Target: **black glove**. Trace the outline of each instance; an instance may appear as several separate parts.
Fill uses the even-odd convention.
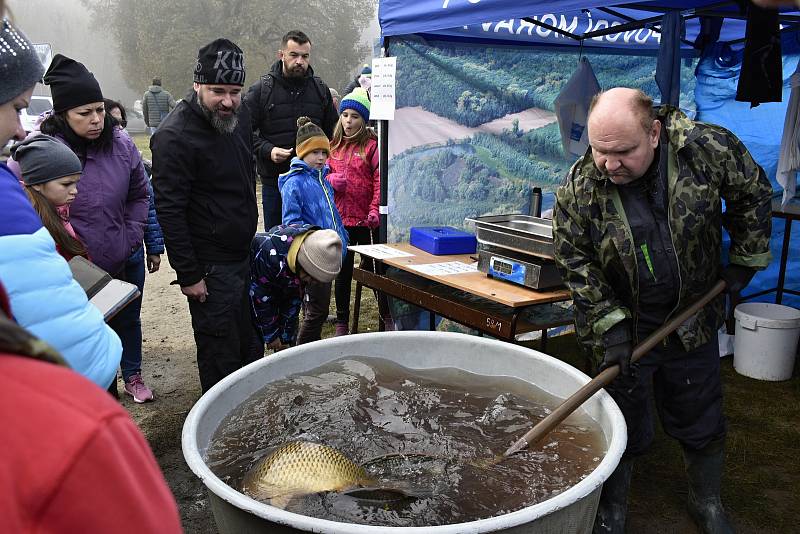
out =
[[[624,320],[611,327],[604,335],[603,338],[606,348],[603,360],[600,365],[598,370],[601,371],[613,365],[619,365],[621,374],[627,376],[630,374],[630,362],[632,355],[632,345],[630,333],[630,321]]]
[[[756,271],[752,268],[736,264],[730,264],[723,269],[720,275],[722,279],[726,282],[726,287],[725,291],[730,294],[738,294],[747,286],[753,277]]]
[[[632,355],[632,344],[630,340],[619,344],[613,345],[606,348],[604,358],[599,368],[600,371],[617,364],[620,366],[620,373],[625,376],[630,376],[630,362]]]

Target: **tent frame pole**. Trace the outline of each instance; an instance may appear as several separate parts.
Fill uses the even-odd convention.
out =
[[[389,135],[389,120],[378,120],[379,160],[379,176],[380,188],[379,211],[379,223],[378,242],[383,244],[387,242],[388,234],[388,181],[389,153],[388,149]],[[381,57],[390,57],[389,47],[390,43],[390,37],[384,37],[381,50]]]

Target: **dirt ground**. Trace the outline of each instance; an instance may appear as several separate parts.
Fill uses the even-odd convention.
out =
[[[181,450],[181,431],[186,415],[201,394],[188,306],[178,287],[169,283],[176,278],[164,255],[161,268],[157,273],[147,275],[144,292],[141,318],[143,334],[143,376],[147,385],[154,390],[155,402],[144,404],[135,404],[128,395],[122,394],[122,401],[146,436],[178,503],[184,528],[187,533],[210,534],[217,532],[202,483],[196,478],[185,463]],[[121,380],[118,387],[122,391]]]
[[[800,499],[796,490],[800,474],[795,452],[800,433],[797,425],[800,409],[800,378],[778,384],[747,379],[735,373],[729,357],[723,360],[723,376],[729,425],[728,454],[723,492],[739,533],[762,533],[797,532],[795,520]],[[200,393],[188,307],[177,286],[169,284],[175,277],[164,256],[161,271],[147,277],[142,312],[143,334],[143,374],[146,382],[155,391],[155,402],[137,406],[124,394],[122,401],[147,437],[178,503],[185,531],[194,534],[210,534],[216,531],[204,487],[188,468],[183,459],[180,440],[183,421]],[[686,489],[679,446],[659,432],[652,450],[635,467],[628,526],[628,533],[692,533],[696,531],[685,510]],[[561,355],[575,352],[574,336],[561,336],[550,340],[547,352]],[[368,308],[362,325],[374,327],[378,323],[376,313]],[[363,303],[374,298],[366,291]],[[326,327],[323,336],[330,336],[331,327]]]

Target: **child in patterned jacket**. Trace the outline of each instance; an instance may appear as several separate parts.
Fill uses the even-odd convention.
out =
[[[316,281],[330,284],[341,268],[342,256],[342,242],[335,231],[306,224],[277,225],[265,233],[257,233],[252,241],[250,258],[251,266],[250,298],[253,321],[261,341],[275,352],[294,344],[297,338],[298,318],[302,302],[305,284]]]

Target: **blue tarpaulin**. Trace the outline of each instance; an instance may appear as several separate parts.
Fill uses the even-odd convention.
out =
[[[519,0],[512,2],[500,0],[380,0],[379,19],[383,38],[415,34],[427,39],[479,44],[483,46],[506,45],[518,46],[532,45],[551,49],[566,48],[618,54],[655,55],[661,44],[661,21],[666,12],[680,9],[684,26],[678,54],[674,54],[675,60],[701,53],[694,43],[702,35],[714,35],[719,29],[719,36],[709,41],[729,44],[708,50],[699,67],[696,97],[699,119],[726,126],[740,137],[767,172],[776,188],[775,175],[781,129],[788,95],[788,82],[783,103],[762,105],[751,110],[749,104],[734,101],[741,64],[741,53],[747,20],[736,2],[721,2],[717,0],[682,0],[667,2],[652,0],[629,2],[588,0]],[[775,286],[784,221],[775,219],[772,248],[775,259],[770,268],[756,277],[749,288],[751,292]],[[781,11],[784,33],[795,32],[800,28],[800,11],[791,9]],[[786,287],[797,289],[800,275],[800,260],[790,254]],[[795,55],[786,58],[784,64],[785,78],[793,72],[798,59]],[[795,236],[790,250],[800,250],[800,234]],[[788,303],[797,306],[800,300],[790,296]],[[553,200],[546,198],[544,208]]]
[[[501,43],[509,44],[563,46],[608,49],[618,53],[656,53],[660,45],[660,21],[665,11],[682,10],[685,20],[686,32],[680,46],[685,55],[695,53],[693,44],[701,29],[700,17],[719,17],[728,13],[733,18],[725,18],[721,26],[719,41],[730,42],[742,39],[745,33],[745,22],[735,1],[722,6],[718,0],[688,0],[667,2],[652,0],[633,2],[586,0],[555,0],[549,1],[523,0],[512,2],[501,0],[383,0],[379,2],[379,19],[383,37],[415,34],[462,41]],[[798,11],[786,11],[785,16],[787,25],[795,23],[793,16],[800,15]],[[621,32],[592,36],[593,32],[601,32],[620,25]],[[548,26],[538,26],[525,18],[540,22]]]

